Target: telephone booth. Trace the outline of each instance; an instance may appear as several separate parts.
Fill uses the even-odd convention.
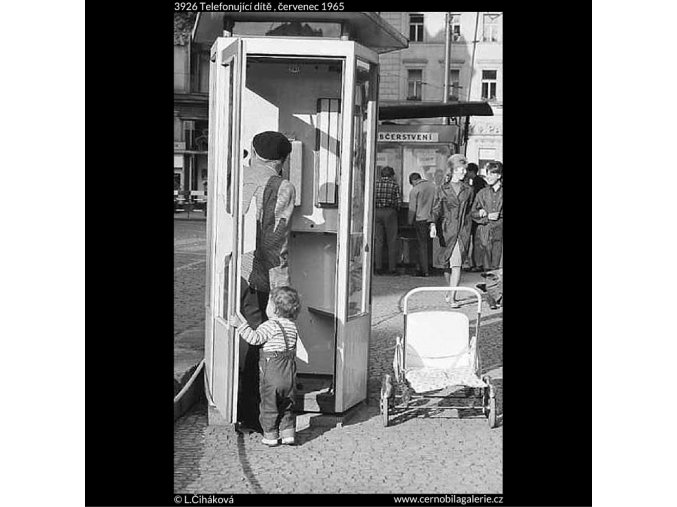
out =
[[[256,237],[255,208],[241,201],[244,171],[243,156],[257,133],[270,130],[282,132],[293,143],[282,175],[295,185],[296,195],[289,246],[289,267],[291,282],[303,301],[297,323],[300,339],[297,345],[297,405],[302,411],[340,414],[367,398],[367,374],[371,316],[372,212],[378,97],[378,53],[407,47],[406,39],[374,13],[349,13],[312,14],[250,13],[199,15],[193,37],[208,37],[209,31],[219,30],[210,52],[208,246],[205,357],[205,374],[210,424],[236,423],[239,376],[244,360],[244,343],[227,319],[239,309],[241,256],[254,249]]]

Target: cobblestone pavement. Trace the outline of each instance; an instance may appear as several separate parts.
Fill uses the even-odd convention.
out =
[[[259,443],[260,435],[238,435],[231,427],[207,426],[206,406],[198,405],[175,423],[174,490],[180,493],[502,493],[502,310],[492,311],[484,304],[479,349],[484,371],[492,375],[497,387],[499,427],[491,430],[483,417],[471,417],[463,411],[434,408],[439,402],[428,402],[432,410],[424,410],[417,404],[408,410],[395,413],[388,429],[382,426],[378,406],[381,378],[384,373],[391,373],[395,336],[402,332],[401,299],[410,288],[423,285],[444,285],[443,277],[420,278],[402,277],[373,277],[372,332],[369,356],[368,404],[359,406],[355,413],[342,428],[304,423],[304,419],[298,418],[298,447],[268,448]],[[176,290],[188,290],[191,298],[203,289],[204,281],[190,280],[200,268],[204,279],[204,264],[191,266],[194,243],[187,241],[176,246],[182,257],[176,257]],[[178,313],[176,319],[180,331],[203,319],[203,295],[194,302],[185,301],[190,297],[180,292],[175,295]],[[411,300],[411,310],[421,306],[444,308],[442,294],[424,294]],[[181,234],[190,236],[194,223],[177,224]],[[473,304],[461,307],[474,320],[476,308]],[[473,285],[472,277],[468,276],[464,284]]]
[[[193,221],[175,220],[174,225],[174,334],[176,335],[192,327],[199,325],[205,319],[205,282],[206,252],[205,248],[206,232],[204,221]]]

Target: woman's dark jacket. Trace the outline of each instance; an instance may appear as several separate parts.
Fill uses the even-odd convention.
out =
[[[473,188],[461,180],[461,185],[458,197],[454,191],[449,181],[437,187],[432,213],[432,218],[437,228],[437,235],[440,247],[433,259],[433,266],[440,268],[448,268],[453,249],[458,241],[462,257],[465,261],[470,243],[470,234],[472,223],[470,213],[473,197]]]

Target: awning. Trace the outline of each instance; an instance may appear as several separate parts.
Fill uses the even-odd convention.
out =
[[[477,116],[492,116],[493,112],[490,105],[487,102],[480,101],[476,102],[454,102],[444,103],[440,102],[430,103],[411,103],[413,102],[382,104],[379,107],[379,120],[385,120],[419,118],[450,117]]]

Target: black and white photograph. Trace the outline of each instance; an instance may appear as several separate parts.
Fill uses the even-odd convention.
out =
[[[674,472],[674,316],[677,246],[671,227],[677,174],[670,158],[677,106],[668,89],[675,75],[672,5],[650,3],[629,7],[599,0],[584,9],[574,4],[463,4],[446,13],[430,2],[410,12],[357,11],[365,2],[173,2],[165,6],[106,4],[86,11],[83,0],[6,4],[3,13],[3,214],[2,311],[3,505],[462,505],[565,506],[670,505]],[[503,224],[503,163],[509,164],[509,221]]]
[[[386,494],[405,504],[418,501],[420,495],[448,495],[446,503],[501,503],[503,492],[503,12],[485,12],[321,12],[239,11],[234,3],[231,11],[174,11],[173,153],[174,223],[174,502],[185,505],[204,495],[256,495],[301,494]]]

